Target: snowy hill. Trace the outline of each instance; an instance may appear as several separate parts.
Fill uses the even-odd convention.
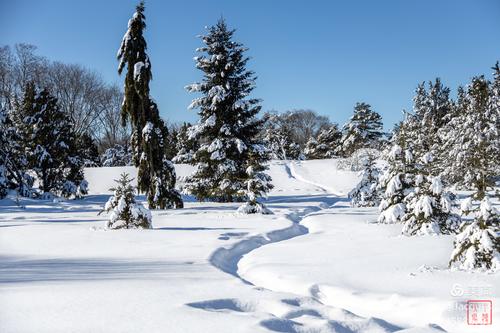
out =
[[[401,225],[373,225],[378,213],[372,208],[349,208],[346,194],[359,180],[357,173],[338,170],[334,160],[314,160],[298,162],[272,161],[269,172],[275,186],[266,202],[275,215],[240,215],[236,213],[237,204],[186,201],[186,208],[179,210],[158,210],[153,212],[153,230],[106,230],[102,228],[107,216],[97,215],[120,173],[126,172],[136,177],[133,167],[89,168],[85,172],[92,193],[83,200],[62,201],[22,200],[23,209],[11,198],[0,200],[0,332],[324,332],[498,332],[497,320],[490,326],[468,326],[466,320],[465,301],[476,298],[493,300],[493,318],[499,318],[497,290],[500,286],[498,274],[475,274],[450,271],[446,268],[452,246],[452,236],[405,237],[400,235]],[[183,177],[193,171],[189,165],[177,165],[177,177]]]

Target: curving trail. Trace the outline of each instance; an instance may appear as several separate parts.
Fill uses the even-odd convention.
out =
[[[232,311],[250,313],[266,312],[273,318],[260,321],[260,326],[272,331],[281,332],[396,332],[404,329],[379,318],[363,318],[343,309],[333,307],[323,304],[320,300],[319,290],[315,293],[313,289],[309,297],[300,296],[296,294],[284,294],[257,286],[243,278],[238,272],[238,264],[245,255],[262,246],[287,240],[310,233],[308,228],[301,224],[304,219],[332,206],[342,198],[320,185],[306,180],[298,175],[292,163],[286,163],[284,166],[287,173],[292,180],[312,185],[317,188],[316,191],[327,195],[320,196],[313,194],[306,196],[301,196],[303,206],[283,215],[293,223],[289,227],[246,238],[228,247],[220,247],[211,254],[209,261],[213,266],[226,273],[230,274],[261,293],[259,302],[237,299],[211,300],[187,304],[192,307],[210,311],[228,310]],[[277,203],[286,203],[285,199],[271,199],[266,202],[271,207]],[[281,297],[281,301],[276,302],[276,293]]]

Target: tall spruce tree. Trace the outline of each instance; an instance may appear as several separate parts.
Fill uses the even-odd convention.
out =
[[[448,126],[450,130],[443,133],[444,146],[447,158],[451,161],[445,169],[445,174],[451,174],[457,185],[475,190],[475,199],[481,200],[486,195],[486,191],[492,187],[500,152],[499,129],[498,125],[499,109],[494,106],[489,82],[482,76],[472,78],[471,84],[467,87],[465,95],[459,98],[457,107],[459,110]]]
[[[361,148],[379,148],[380,146],[381,140],[384,134],[383,131],[382,117],[376,112],[371,110],[371,105],[364,103],[356,103],[353,115],[343,129],[343,133],[338,153],[349,156],[355,151]]]
[[[224,20],[220,19],[217,24],[209,28],[207,35],[201,36],[204,46],[196,50],[204,54],[195,58],[197,66],[204,74],[203,81],[185,87],[190,92],[202,93],[200,97],[194,99],[189,108],[197,108],[200,119],[198,123],[190,128],[190,138],[200,141],[200,146],[193,156],[192,164],[196,165],[196,170],[187,180],[185,188],[199,200],[213,200],[222,202],[241,201],[252,197],[248,192],[252,192],[258,197],[268,190],[259,186],[261,190],[251,189],[248,185],[250,180],[262,174],[268,155],[260,153],[261,146],[257,139],[263,121],[255,118],[261,107],[258,99],[248,98],[255,85],[255,74],[245,68],[249,58],[243,54],[247,49],[242,44],[232,41],[234,30],[229,30]],[[250,166],[253,172],[246,172]]]
[[[127,73],[125,77],[125,91],[121,114],[123,123],[130,121],[133,131],[131,141],[134,165],[138,168],[138,190],[147,194],[148,203],[150,208],[180,208],[184,206],[179,192],[175,189],[176,177],[174,166],[166,156],[168,131],[163,121],[160,117],[157,106],[150,97],[149,83],[152,78],[151,65],[150,60],[146,52],[147,46],[143,33],[146,26],[144,12],[144,1],[136,7],[136,11],[130,20],[117,55],[119,62],[118,71],[120,75],[127,65]]]
[[[449,161],[443,149],[443,144],[440,132],[446,125],[453,113],[453,104],[449,96],[450,89],[444,86],[439,78],[436,78],[434,82],[429,81],[426,89],[425,83],[418,84],[413,101],[414,121],[412,131],[413,131],[411,143],[416,162],[421,160],[427,154],[432,152],[433,160],[426,164],[426,168],[432,175],[437,176],[443,171],[443,165]]]

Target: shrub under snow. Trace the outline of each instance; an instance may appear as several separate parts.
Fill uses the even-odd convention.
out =
[[[115,192],[106,203],[103,211],[110,214],[109,219],[106,224],[106,227],[110,229],[133,229],[138,228],[147,229],[152,227],[152,219],[150,211],[141,204],[136,202],[134,192],[134,187],[130,185],[132,179],[129,179],[129,174],[123,173],[120,179],[115,181],[119,184],[116,188],[110,189]]]

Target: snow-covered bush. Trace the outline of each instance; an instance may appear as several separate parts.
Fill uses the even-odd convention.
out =
[[[450,267],[456,269],[486,271],[495,271],[500,270],[500,244],[499,231],[500,219],[499,212],[492,206],[488,196],[481,201],[479,208],[472,209],[472,202],[471,198],[467,199],[462,205],[462,210],[465,215],[471,212],[475,212],[475,218],[471,224],[464,223],[462,227],[462,232],[457,235],[454,245],[454,249],[451,256]]]
[[[107,202],[102,212],[110,213],[109,219],[106,223],[106,227],[110,229],[133,229],[138,228],[147,229],[152,227],[152,219],[150,211],[141,204],[136,202],[134,193],[135,189],[131,184],[132,179],[130,179],[128,174],[122,173],[120,179],[115,181],[119,184],[117,187],[111,189],[114,193]]]
[[[351,206],[356,207],[374,207],[380,205],[380,195],[378,187],[378,182],[380,175],[380,171],[376,165],[376,161],[374,158],[370,158],[365,161],[365,168],[363,172],[362,178],[360,182],[348,195],[351,200]]]

